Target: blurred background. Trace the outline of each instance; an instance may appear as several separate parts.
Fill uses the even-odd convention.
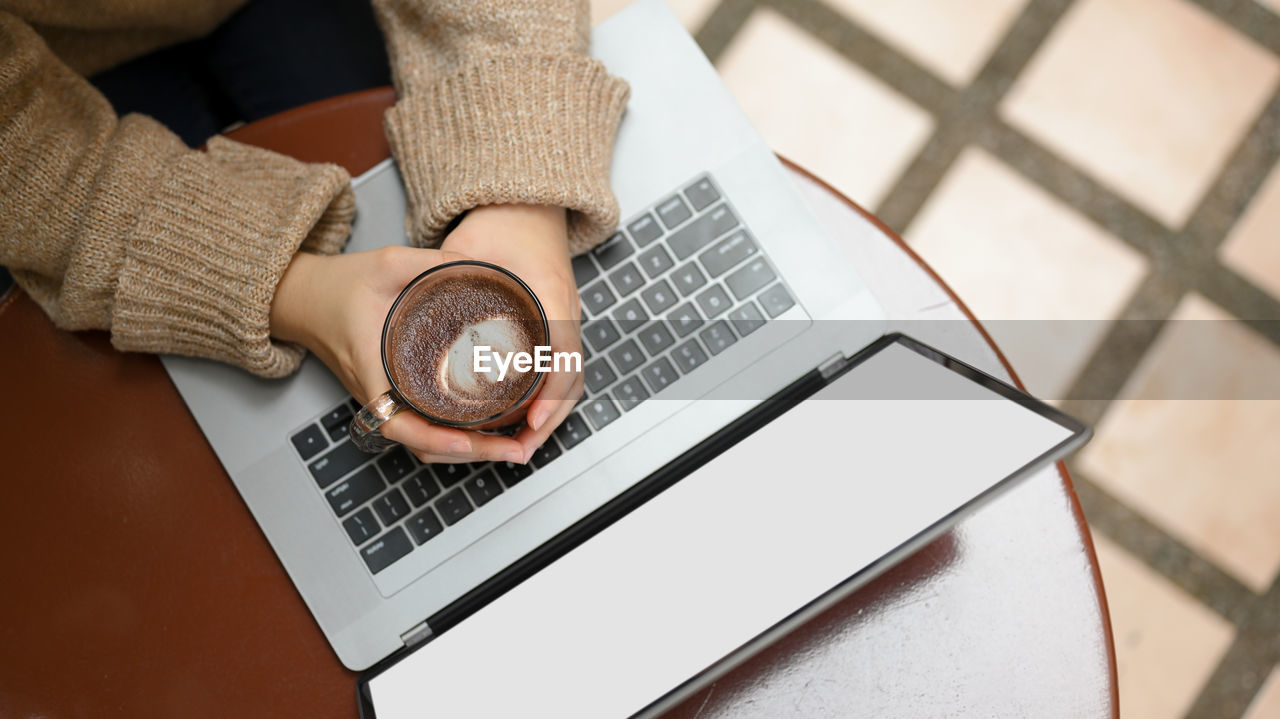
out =
[[[1031,390],[1095,426],[1096,438],[1069,465],[1099,553],[1118,653],[1121,714],[1127,719],[1198,717],[1280,718],[1280,261],[1280,0],[668,0],[772,146],[878,215],[930,263],[987,326]],[[628,0],[591,0],[597,23],[626,5]]]

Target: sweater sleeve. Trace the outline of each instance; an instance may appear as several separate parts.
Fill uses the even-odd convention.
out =
[[[451,221],[470,208],[485,204],[518,203],[556,205],[569,208],[570,249],[578,253],[606,239],[618,222],[618,207],[608,183],[613,141],[630,90],[624,81],[608,74],[601,62],[588,57],[589,9],[586,0],[374,0],[392,59],[398,102],[385,116],[388,139],[401,169],[410,203],[407,231],[419,244],[436,244]]]
[[[210,141],[206,152],[190,150],[173,134],[152,119],[137,114],[118,119],[109,104],[91,85],[60,62],[32,29],[16,17],[0,11],[0,261],[61,328],[109,330],[116,349],[201,356],[232,363],[261,376],[283,376],[297,367],[304,353],[300,347],[269,338],[269,312],[276,285],[296,250],[335,253],[344,245],[355,210],[348,174],[338,166],[305,164],[277,154],[219,138]]]

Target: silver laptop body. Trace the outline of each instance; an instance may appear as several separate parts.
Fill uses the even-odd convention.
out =
[[[590,392],[570,437],[558,431],[559,455],[493,497],[476,497],[472,481],[488,468],[465,469],[471,478],[449,486],[430,469],[376,458],[336,479],[321,480],[316,466],[343,451],[342,433],[323,424],[326,413],[343,407],[349,395],[319,361],[309,357],[296,375],[281,381],[262,380],[225,365],[190,358],[164,357],[170,375],[342,662],[357,671],[432,635],[428,619],[801,376],[860,350],[883,333],[883,312],[837,246],[825,235],[771,151],[747,120],[696,45],[660,0],[642,0],[594,29],[590,53],[631,85],[632,94],[615,144],[611,180],[624,216],[622,233],[594,255],[587,269],[597,273],[581,284],[586,330],[633,301],[646,310],[654,287],[664,280],[675,291],[663,314],[675,328],[675,313],[694,307],[696,326],[653,353],[641,352],[644,365],[624,373],[624,362],[609,355],[628,339],[645,349],[644,326],[622,331],[615,344],[588,357],[588,384],[594,364],[602,391]],[[348,252],[404,242],[404,194],[393,162],[387,161],[356,180],[358,215]],[[471,512],[426,541],[407,540],[410,520],[455,491],[470,499]],[[435,495],[397,515],[388,504],[363,511],[420,475],[430,478]],[[376,498],[349,506],[341,493],[355,475],[380,484]],[[633,379],[649,398],[630,406],[621,399],[622,384]],[[630,263],[640,268],[643,288],[626,291],[627,277],[614,277]],[[345,523],[356,515],[378,518],[362,540]],[[390,546],[403,546],[404,554],[384,567],[367,559]],[[737,329],[726,346],[711,329],[721,322]],[[321,446],[303,451],[294,440],[305,431]],[[672,265],[652,260],[656,246],[664,247]],[[702,277],[683,284],[679,274],[691,267]],[[713,295],[729,302],[723,310],[706,306]],[[602,418],[590,415],[594,402],[610,411]],[[630,242],[631,251],[619,260],[617,242]],[[665,357],[670,373],[650,369]],[[730,317],[763,319],[733,324]]]

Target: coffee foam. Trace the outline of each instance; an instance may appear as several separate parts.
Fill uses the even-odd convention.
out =
[[[499,372],[494,362],[490,361],[488,372],[474,372],[476,347],[487,347],[489,352],[506,355],[525,350],[524,334],[518,324],[505,317],[486,319],[466,329],[453,343],[443,357],[438,369],[438,379],[441,385],[453,388],[460,394],[469,397],[479,397],[490,393],[492,384],[499,382]],[[506,381],[513,368],[509,368],[500,381]]]
[[[432,416],[456,422],[475,422],[498,415],[521,399],[537,378],[534,371],[518,372],[512,365],[500,382],[496,370],[481,374],[474,371],[474,347],[488,345],[495,352],[534,352],[535,346],[546,341],[537,306],[523,290],[482,270],[443,274],[437,279],[427,278],[400,302],[387,344],[387,363],[397,387],[407,400]]]

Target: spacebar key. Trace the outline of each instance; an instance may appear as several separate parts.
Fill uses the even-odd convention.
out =
[[[375,574],[409,553],[413,547],[412,543],[401,527],[396,527],[361,550],[361,554],[370,571]]]

